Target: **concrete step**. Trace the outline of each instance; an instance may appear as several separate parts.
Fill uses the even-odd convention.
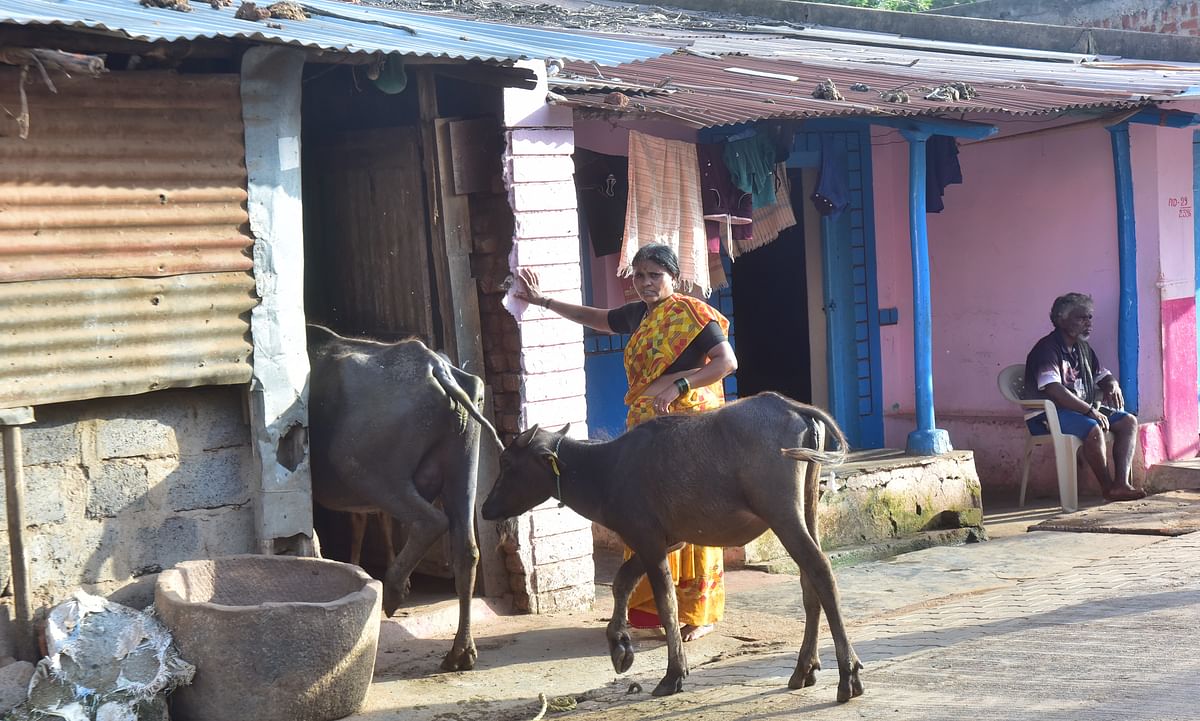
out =
[[[1147,472],[1144,484],[1146,492],[1157,493],[1175,490],[1192,489],[1200,489],[1200,458],[1164,462],[1151,467]]]

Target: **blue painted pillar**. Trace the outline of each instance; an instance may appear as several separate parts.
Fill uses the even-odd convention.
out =
[[[934,455],[953,451],[947,431],[935,428],[932,367],[932,334],[930,276],[926,216],[926,141],[932,133],[927,130],[904,129],[900,132],[909,143],[909,212],[913,283],[914,363],[916,414],[917,428],[907,436],[907,453],[918,455]]]
[[[1135,215],[1133,203],[1133,182],[1131,164],[1131,150],[1128,121],[1107,127],[1111,137],[1116,191],[1119,273],[1118,336],[1118,378],[1125,400],[1126,409],[1136,414],[1138,406],[1138,355],[1139,343]]]

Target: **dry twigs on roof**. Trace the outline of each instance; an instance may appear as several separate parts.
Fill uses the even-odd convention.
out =
[[[30,117],[25,87],[28,81],[29,70],[32,66],[39,71],[40,77],[52,93],[57,93],[57,89],[50,76],[50,71],[58,71],[69,77],[73,74],[78,74],[95,77],[107,71],[101,56],[70,53],[48,49],[0,47],[0,63],[21,66],[18,89],[21,107],[18,113],[14,113],[6,108],[2,109],[15,119],[18,127],[18,136],[22,139],[28,139],[30,124]]]

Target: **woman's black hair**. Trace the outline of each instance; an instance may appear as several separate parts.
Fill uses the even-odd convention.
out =
[[[635,254],[631,262],[631,266],[641,261],[650,261],[664,268],[673,278],[678,279],[680,275],[680,267],[678,257],[673,249],[663,244],[652,244],[641,247]]]

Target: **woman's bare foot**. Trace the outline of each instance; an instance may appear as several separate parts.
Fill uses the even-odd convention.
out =
[[[681,629],[682,639],[685,643],[697,640],[713,632],[715,629],[714,625],[709,625],[697,626],[690,624],[686,624]]]

